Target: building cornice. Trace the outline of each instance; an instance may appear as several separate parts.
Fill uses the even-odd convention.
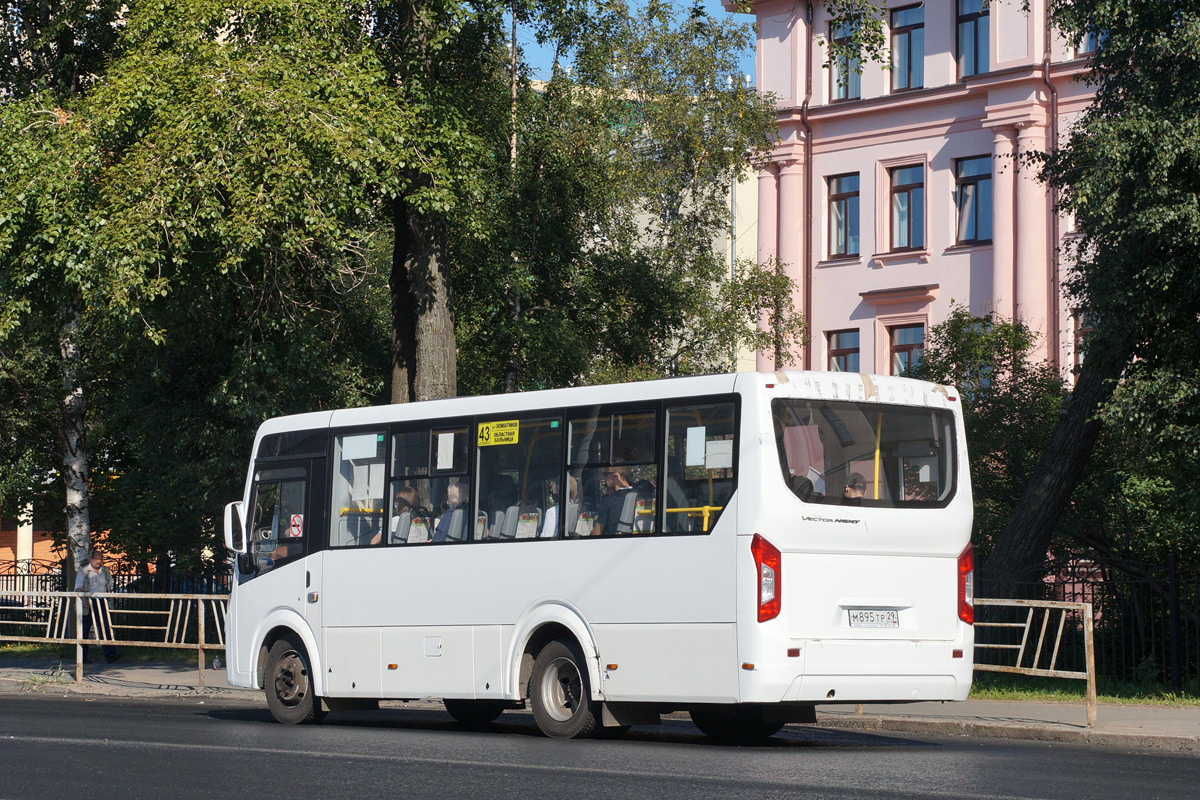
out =
[[[914,302],[927,303],[935,299],[939,288],[939,284],[930,284],[888,289],[875,290],[860,293],[863,302],[874,307],[885,306]]]
[[[984,74],[956,83],[863,99],[839,102],[809,107],[809,118],[813,123],[847,119],[887,111],[927,108],[931,105],[948,103],[977,98],[986,100],[986,94],[996,89],[1031,84],[1044,85],[1041,65],[1027,65]],[[1078,59],[1051,65],[1050,76],[1053,81],[1069,80],[1087,71],[1088,59]],[[776,110],[779,124],[799,124],[801,113],[800,105],[788,105]]]

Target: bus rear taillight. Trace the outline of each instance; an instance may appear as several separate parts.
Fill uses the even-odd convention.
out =
[[[757,533],[752,539],[751,548],[758,574],[758,621],[761,622],[773,619],[779,615],[781,608],[781,552]]]
[[[960,619],[968,624],[974,624],[973,549],[973,545],[969,543],[958,558],[958,614]]]

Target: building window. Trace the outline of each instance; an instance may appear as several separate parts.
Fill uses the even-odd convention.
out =
[[[1086,312],[1078,311],[1073,315],[1074,323],[1074,334],[1073,338],[1074,354],[1074,363],[1077,368],[1082,365],[1084,354],[1084,343],[1087,338],[1093,331],[1094,327]]]
[[[828,177],[829,203],[829,253],[831,257],[857,256],[859,251],[859,174]]]
[[[831,72],[832,88],[832,96],[834,100],[848,100],[861,98],[861,68],[859,59],[843,54],[837,54],[833,60],[833,68]],[[836,45],[852,46],[853,23],[846,22],[830,28],[830,39]]]
[[[1093,31],[1089,31],[1083,35],[1076,48],[1076,52],[1077,58],[1094,54],[1098,48],[1099,40],[1097,33]]]
[[[832,332],[828,333],[828,370],[836,372],[848,372],[855,373],[860,372],[859,349],[860,335],[858,330]]]
[[[889,172],[891,181],[891,251],[923,248],[924,210],[924,169],[922,165],[892,168]]]
[[[957,5],[958,70],[960,79],[987,72],[989,68],[989,17],[987,0],[958,0]]]
[[[961,159],[955,161],[957,221],[956,243],[961,244],[975,244],[991,241],[992,199],[991,156],[981,156]]]
[[[923,87],[924,34],[923,27],[923,6],[916,5],[894,10],[890,15],[892,84],[893,91],[901,91]]]
[[[924,325],[918,324],[892,327],[888,329],[889,333],[891,362],[891,375],[905,375],[920,364],[924,343]]]

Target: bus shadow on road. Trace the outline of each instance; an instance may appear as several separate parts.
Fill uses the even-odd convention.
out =
[[[704,736],[690,721],[665,719],[659,726],[636,726],[621,734],[602,738],[608,742],[681,744],[724,749],[784,750],[802,748],[873,748],[937,747],[936,743],[896,735],[804,725],[789,725],[770,738],[760,741],[734,744],[716,741]],[[336,727],[453,734],[471,734],[545,739],[528,711],[508,711],[492,723],[470,725],[455,721],[445,712],[432,709],[385,708],[379,710],[331,712],[322,720],[321,727]],[[276,724],[267,709],[214,709],[205,713],[220,720]]]

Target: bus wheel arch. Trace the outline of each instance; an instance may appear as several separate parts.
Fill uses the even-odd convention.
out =
[[[324,693],[324,683],[322,678],[319,655],[315,641],[306,626],[293,624],[295,620],[273,615],[264,624],[265,632],[261,636],[255,667],[256,686],[261,689],[266,688],[268,662],[272,647],[282,638],[292,636],[303,648],[312,672],[311,676],[316,693],[322,697]]]
[[[517,623],[513,638],[514,648],[510,662],[513,682],[509,684],[517,699],[528,699],[530,682],[536,658],[546,645],[555,640],[566,642],[578,648],[586,664],[592,700],[603,700],[598,650],[587,624],[575,609],[560,603],[547,603],[528,610]]]

